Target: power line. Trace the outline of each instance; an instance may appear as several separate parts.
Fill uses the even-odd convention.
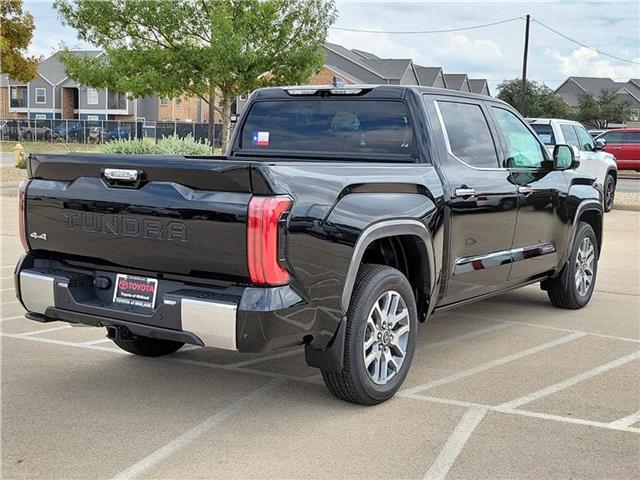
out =
[[[587,45],[564,34],[543,23],[539,21],[534,18],[531,19],[538,24],[563,38],[583,47],[594,51],[603,56],[609,57],[620,61],[636,65],[640,65],[640,62],[616,56],[602,51],[594,47]]]
[[[522,20],[525,17],[520,16],[512,18],[490,23],[471,26],[458,28],[434,30],[412,31],[387,31],[377,30],[357,29],[342,27],[330,27],[330,29],[344,31],[362,33],[385,34],[424,34],[443,33],[447,33],[470,30],[479,29],[511,22],[518,20]]]

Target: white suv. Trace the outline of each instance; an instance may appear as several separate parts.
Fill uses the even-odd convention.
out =
[[[617,177],[617,168],[614,156],[604,151],[604,142],[598,142],[593,139],[582,124],[574,121],[560,119],[530,118],[528,122],[551,153],[556,144],[566,144],[572,146],[575,153],[575,157],[580,163],[578,170],[594,177],[596,186],[600,191],[602,195],[604,209],[607,213],[613,206]]]

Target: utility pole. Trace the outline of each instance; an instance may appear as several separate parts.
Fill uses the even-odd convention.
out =
[[[526,17],[525,35],[524,48],[523,58],[522,77],[522,89],[521,96],[520,113],[524,116],[526,116],[526,97],[527,75],[528,46],[529,44],[530,17],[528,13]]]

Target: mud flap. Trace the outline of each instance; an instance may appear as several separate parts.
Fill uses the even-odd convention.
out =
[[[334,335],[325,348],[318,348],[308,344],[305,347],[305,358],[307,365],[329,371],[340,372],[343,370],[345,344],[346,318],[342,318]]]

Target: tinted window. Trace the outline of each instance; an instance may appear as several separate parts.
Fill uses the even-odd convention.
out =
[[[499,127],[502,131],[507,143],[508,154],[507,163],[508,167],[521,168],[537,168],[541,167],[545,157],[542,150],[543,148],[535,136],[516,115],[509,111],[498,107],[492,107]]]
[[[574,126],[577,133],[580,145],[581,150],[591,151],[595,151],[595,145],[592,138],[583,126]]]
[[[284,151],[306,153],[358,154],[369,155],[401,155],[409,159],[413,149],[413,137],[411,124],[406,104],[398,101],[326,99],[313,99],[257,102],[251,108],[243,128],[241,139],[241,149],[256,151]]]
[[[607,132],[603,134],[598,138],[604,138],[607,142],[608,143],[613,144],[617,144],[622,143],[622,132]]]
[[[441,113],[452,154],[464,162],[475,167],[498,167],[498,160],[496,150],[488,124],[480,106],[471,104],[438,101],[437,105]]]
[[[578,148],[580,143],[577,135],[572,125],[566,124],[561,124],[560,127],[563,134],[565,143],[569,145],[574,146]]]
[[[622,135],[622,143],[640,143],[640,132],[623,132]]]
[[[541,141],[546,145],[555,145],[556,142],[551,125],[547,124],[529,124],[537,134]]]

